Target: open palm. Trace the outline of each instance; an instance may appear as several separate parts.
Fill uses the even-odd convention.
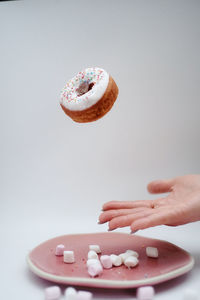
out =
[[[113,230],[120,227],[130,226],[132,232],[137,230],[160,225],[176,226],[200,220],[200,175],[187,175],[185,176],[177,177],[173,179],[154,181],[147,186],[149,192],[154,194],[165,193],[169,193],[168,195],[154,200],[123,201],[112,201],[108,202],[103,205],[103,211],[99,217],[99,224],[109,222],[109,230]]]

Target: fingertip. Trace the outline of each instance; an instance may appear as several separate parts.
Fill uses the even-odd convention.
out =
[[[150,182],[147,186],[148,191],[151,193],[163,193],[170,192],[172,190],[173,184],[173,180],[157,180]]]
[[[130,234],[134,234],[139,230],[131,230]]]
[[[135,222],[131,224],[131,231],[136,232],[136,231],[145,229],[149,227],[150,227],[152,226],[148,223],[147,219],[148,221],[148,217],[146,218],[146,217],[139,220],[133,221]]]
[[[147,188],[148,192],[153,193],[157,192],[156,191],[156,187],[160,184],[160,181],[156,180],[151,182],[147,185]]]
[[[103,213],[102,213],[99,215],[98,224],[102,224],[106,222],[104,221],[103,217]]]
[[[103,220],[99,219],[98,222],[98,224],[102,224],[107,223]]]
[[[117,228],[115,225],[115,223],[114,225],[112,221],[111,221],[109,222],[108,223],[108,231],[112,231]]]
[[[104,212],[106,209],[106,204],[103,204],[101,211]]]
[[[109,207],[112,206],[113,202],[114,201],[109,201],[109,202],[104,203],[102,207],[102,211],[105,211],[111,208]]]
[[[130,227],[131,231],[131,235],[132,234],[136,233],[139,229],[136,227],[135,222],[133,222]]]
[[[112,200],[111,201],[104,203],[102,207],[102,210],[105,211],[117,208],[117,209],[121,207],[122,204],[124,204],[124,201]]]
[[[115,230],[117,228],[113,227],[112,226],[109,222],[108,226],[108,230],[109,232]]]

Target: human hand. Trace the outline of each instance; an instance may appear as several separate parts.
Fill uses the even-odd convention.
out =
[[[167,196],[153,200],[123,201],[112,201],[108,202],[103,205],[103,211],[99,217],[99,223],[102,224],[109,221],[109,230],[113,230],[121,227],[130,226],[132,232],[142,229],[159,225],[177,226],[200,220],[200,175],[187,175],[185,176],[178,177],[168,180],[160,180],[149,183],[147,187],[148,191],[153,194],[165,193],[169,193]]]

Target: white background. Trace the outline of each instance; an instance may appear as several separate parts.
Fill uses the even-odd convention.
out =
[[[1,244],[0,251],[1,263],[0,282],[2,299],[43,299],[43,291],[50,283],[38,278],[28,270],[25,260],[27,253],[38,244],[50,238],[63,234],[106,231],[107,225],[97,225],[98,216],[103,203],[109,200],[133,200],[154,198],[146,192],[146,184],[153,179],[168,178],[180,175],[200,172],[200,83],[200,40],[200,1],[121,0],[103,1],[92,0],[78,1],[57,0],[37,1],[0,1],[0,53],[1,147],[0,164],[1,168],[0,230]],[[103,118],[93,123],[85,124],[75,123],[64,114],[59,105],[60,92],[66,82],[78,72],[89,66],[102,67],[112,75],[119,87],[119,96],[112,110]],[[182,299],[186,287],[199,290],[200,268],[200,244],[198,236],[200,231],[200,222],[174,228],[160,227],[145,230],[137,234],[167,240],[187,250],[195,257],[196,263],[192,272],[175,280],[156,286],[156,299]],[[118,291],[97,289],[93,290],[95,299],[122,299],[135,297],[135,289]],[[129,227],[119,231],[129,232]]]

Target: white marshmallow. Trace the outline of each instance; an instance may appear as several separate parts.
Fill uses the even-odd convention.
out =
[[[100,258],[100,260],[102,264],[105,269],[109,269],[112,268],[112,264],[113,266],[112,261],[112,260],[110,256],[108,255],[102,255]]]
[[[118,257],[121,257],[122,261],[122,263],[124,263],[126,259],[130,256],[132,256],[128,253],[122,253],[118,255],[120,256]]]
[[[95,263],[88,266],[88,272],[91,277],[94,277],[100,275],[103,271],[103,269],[100,263]]]
[[[87,267],[88,267],[93,264],[97,264],[95,263],[101,264],[99,260],[97,259],[88,259],[86,265],[87,263]]]
[[[75,261],[74,252],[72,251],[64,251],[63,254],[64,254],[64,258],[63,259],[65,263],[74,263]]]
[[[59,299],[61,295],[61,291],[60,287],[56,286],[52,286],[45,289],[45,300],[57,300]]]
[[[146,255],[149,257],[153,258],[157,258],[158,256],[158,249],[154,247],[146,247]]]
[[[66,288],[66,289],[64,293],[65,297],[66,300],[76,300],[77,298],[77,292],[73,287],[70,287]]]
[[[197,291],[192,289],[187,289],[184,291],[183,300],[197,300],[199,299],[199,295]]]
[[[122,263],[122,259],[119,255],[111,254],[110,257],[113,265],[116,266],[120,266]]]
[[[98,255],[97,254],[94,250],[90,250],[88,253],[88,259],[98,259]]]
[[[137,258],[138,257],[133,256],[129,256],[129,257],[125,259],[124,264],[126,266],[129,268],[137,266],[139,262]]]
[[[89,250],[93,250],[94,251],[98,254],[101,253],[101,250],[99,245],[89,245]]]
[[[132,250],[126,250],[125,254],[126,253],[132,256],[134,256],[138,258],[139,256],[139,255],[136,251]]]
[[[75,299],[80,300],[91,300],[93,298],[93,294],[91,292],[87,291],[78,291],[77,296],[77,298]]]

